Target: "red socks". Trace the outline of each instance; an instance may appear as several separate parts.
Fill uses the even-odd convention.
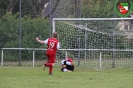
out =
[[[45,63],[45,66],[49,67],[49,73],[52,73],[52,69],[53,69],[52,63]]]

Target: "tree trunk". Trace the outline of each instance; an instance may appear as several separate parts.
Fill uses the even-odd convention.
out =
[[[9,3],[7,11],[12,13],[12,11],[14,7],[19,1],[20,0],[9,0]]]

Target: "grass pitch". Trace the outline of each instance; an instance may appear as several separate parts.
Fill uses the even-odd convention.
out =
[[[60,68],[54,68],[53,71],[53,75],[48,75],[48,68],[46,68],[43,72],[42,67],[0,67],[0,88],[133,88],[133,69],[126,68],[120,69],[113,68],[111,69],[102,69],[104,70],[98,69],[80,68],[75,68],[74,72],[62,72],[61,73]]]

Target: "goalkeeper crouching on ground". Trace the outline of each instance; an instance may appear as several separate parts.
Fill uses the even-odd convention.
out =
[[[62,66],[61,67],[61,71],[64,72],[70,72],[74,71],[74,67],[73,60],[70,58],[66,58],[66,59],[61,61]]]

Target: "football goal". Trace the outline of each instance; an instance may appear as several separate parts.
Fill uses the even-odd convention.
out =
[[[78,66],[95,67],[101,67],[105,68],[114,67],[132,67],[133,65],[133,58],[132,60],[133,54],[133,21],[132,23],[133,18],[53,18],[53,32],[58,32],[58,38],[60,42],[61,46],[61,47],[60,51],[58,51],[57,57],[61,59],[65,58],[66,57],[64,56],[73,58],[76,63],[74,63]],[[65,52],[63,51],[67,51],[67,55]]]

